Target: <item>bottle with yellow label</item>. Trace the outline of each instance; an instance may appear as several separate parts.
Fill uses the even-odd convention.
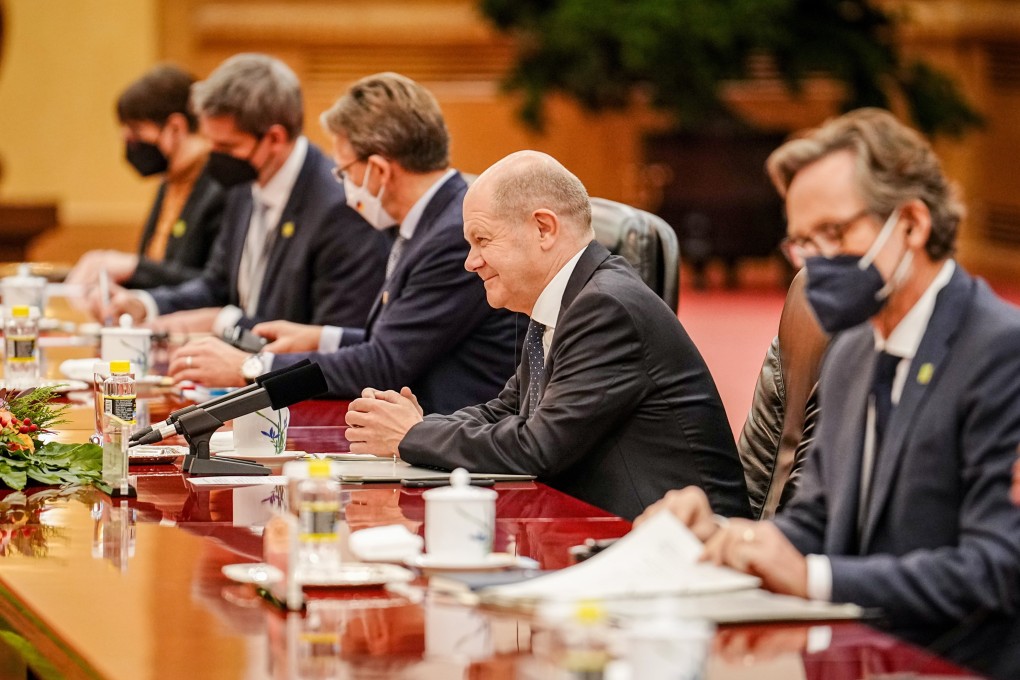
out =
[[[5,382],[10,386],[21,388],[30,387],[38,384],[39,376],[38,323],[31,315],[29,306],[13,306],[4,328],[5,344]]]
[[[298,483],[298,514],[299,518],[298,555],[298,579],[303,581],[326,577],[336,572],[341,565],[340,542],[341,491],[339,483],[331,479],[331,466],[328,460],[313,460],[308,462],[308,478]]]
[[[128,490],[128,447],[129,439],[135,425],[136,399],[135,381],[130,371],[130,363],[126,361],[110,361],[110,375],[103,384],[103,481],[113,489],[119,489],[126,494]]]

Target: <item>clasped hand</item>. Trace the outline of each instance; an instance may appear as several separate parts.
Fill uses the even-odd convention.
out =
[[[399,445],[408,431],[423,419],[423,411],[411,389],[405,386],[398,392],[391,390],[382,391],[371,388],[364,389],[361,398],[354,400],[350,405],[345,419],[349,427],[346,433],[351,453],[363,453],[399,457]]]
[[[667,493],[661,500],[648,507],[642,515],[635,520],[634,525],[638,526],[650,516],[658,512],[671,512],[687,526],[706,545],[701,559],[718,565],[724,565],[761,578],[764,588],[779,593],[807,597],[807,560],[786,538],[771,521],[755,522],[744,519],[731,519],[721,524],[712,512],[707,496],[700,488],[692,486]]]

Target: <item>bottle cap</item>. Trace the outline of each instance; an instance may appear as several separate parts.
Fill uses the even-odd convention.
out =
[[[11,311],[12,317],[19,318],[25,318],[29,317],[30,311],[28,306],[21,305],[12,307]]]
[[[130,361],[118,360],[120,361],[110,361],[110,370],[111,374],[117,373],[118,374],[124,374],[130,372]]]
[[[319,459],[309,461],[308,466],[308,473],[310,478],[329,478],[331,471],[331,464],[329,460]]]

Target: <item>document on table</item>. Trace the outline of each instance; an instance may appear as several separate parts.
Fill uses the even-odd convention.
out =
[[[449,479],[450,472],[413,466],[399,459],[385,459],[383,460],[353,461],[341,460],[333,469],[339,469],[340,481],[348,483],[375,483],[398,482],[405,479],[417,480],[424,479]],[[491,479],[498,481],[521,481],[535,479],[533,475],[472,472],[470,477]]]
[[[514,584],[483,589],[479,594],[481,601],[499,605],[558,600],[595,599],[605,600],[673,595],[697,595],[752,589],[761,584],[759,579],[725,567],[720,567],[697,561],[703,550],[703,544],[674,515],[664,512],[656,515],[606,549],[584,562],[541,577]]]
[[[220,476],[198,477],[188,477],[185,481],[194,486],[206,487],[215,486],[244,486],[267,485],[286,485],[289,479],[284,475],[256,476]]]

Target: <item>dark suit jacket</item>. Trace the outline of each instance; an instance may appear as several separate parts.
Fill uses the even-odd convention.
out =
[[[360,326],[364,323],[383,278],[388,248],[386,236],[372,228],[353,210],[345,205],[345,193],[330,172],[334,164],[310,143],[306,157],[276,229],[256,314],[240,322],[247,327],[264,320],[283,319],[300,323]],[[229,190],[222,229],[208,263],[200,277],[175,286],[151,289],[161,314],[180,310],[240,304],[237,288],[238,271],[253,207],[250,184]]]
[[[928,644],[965,621],[951,647],[964,654],[968,632],[985,654],[994,654],[999,625],[1017,614],[1020,603],[1020,511],[1009,503],[1010,468],[1020,441],[1020,311],[999,300],[986,286],[959,268],[940,293],[899,402],[891,414],[881,450],[876,453],[868,518],[859,540],[856,531],[865,417],[874,364],[874,339],[870,323],[838,335],[825,360],[819,390],[821,411],[814,448],[809,452],[801,484],[789,508],[778,516],[776,523],[801,552],[829,555],[832,566],[833,600],[882,609],[894,627],[911,639]]]
[[[176,233],[172,231],[168,239],[164,260],[160,262],[149,259],[144,255],[154,235],[166,192],[166,182],[161,184],[144,228],[138,251],[139,261],[136,270],[125,284],[126,288],[152,288],[163,285],[174,285],[199,276],[207,262],[221,224],[225,201],[225,191],[210,175],[205,167],[196,180],[177,220],[184,225],[183,231]]]
[[[482,279],[463,268],[469,247],[463,235],[462,203],[467,187],[459,173],[448,179],[430,200],[393,273],[379,292],[365,328],[344,328],[339,350],[332,353],[308,353],[279,355],[273,360],[276,369],[307,357],[317,361],[324,370],[332,395],[347,399],[358,397],[365,386],[397,390],[410,385],[426,412],[447,413],[494,397],[514,370],[518,334],[515,328],[516,315],[504,310],[494,310],[487,304]]]
[[[625,261],[594,242],[587,247],[568,280],[547,362],[547,382],[537,410],[527,419],[529,374],[528,361],[523,361],[496,400],[446,416],[430,416],[410,430],[399,447],[401,457],[411,463],[479,471],[534,474],[548,485],[630,520],[671,489],[693,484],[704,488],[716,512],[746,518],[750,512],[742,469],[717,389],[701,356],[674,314],[642,281]]]

